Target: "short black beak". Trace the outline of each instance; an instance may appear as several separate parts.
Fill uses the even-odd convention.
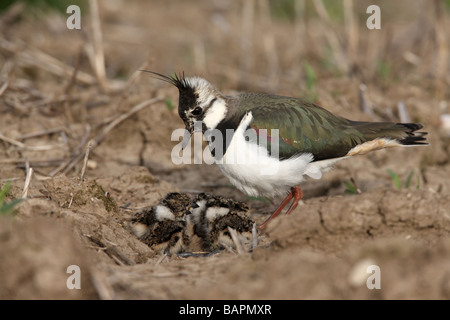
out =
[[[184,134],[182,142],[182,149],[184,150],[188,144],[190,140],[191,136],[191,132],[186,128]]]

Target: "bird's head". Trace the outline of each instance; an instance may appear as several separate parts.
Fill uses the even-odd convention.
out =
[[[225,98],[216,88],[205,79],[198,77],[185,77],[184,73],[167,76],[147,70],[141,70],[153,74],[158,79],[169,83],[175,86],[179,91],[179,97],[178,114],[183,121],[187,131],[183,138],[182,147],[184,148],[189,141],[191,135],[195,132],[200,131],[204,132],[209,129],[215,129],[220,122],[226,117],[227,109]]]
[[[172,217],[169,219],[179,221],[184,221],[187,213],[192,201],[188,195],[184,193],[173,192],[168,194],[161,200],[159,205],[169,210],[172,215],[162,215],[163,218]],[[164,208],[162,212],[167,212]]]

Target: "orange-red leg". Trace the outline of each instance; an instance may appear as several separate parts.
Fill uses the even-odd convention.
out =
[[[295,187],[292,187],[290,192],[280,205],[266,221],[258,227],[260,230],[264,230],[268,223],[273,219],[279,215],[284,208],[290,201],[293,197],[294,198],[293,202],[290,207],[286,213],[286,214],[290,214],[297,206],[299,201],[302,199],[303,195],[302,191],[299,185]]]
[[[302,199],[303,195],[303,193],[299,185],[295,187],[291,188],[291,193],[293,194],[293,198],[294,198],[292,203],[286,214],[290,214],[298,205],[299,201]]]

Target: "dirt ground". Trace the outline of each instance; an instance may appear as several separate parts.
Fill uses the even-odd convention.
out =
[[[0,187],[12,181],[6,202],[24,197],[15,215],[0,216],[0,299],[450,299],[450,132],[446,119],[450,101],[449,57],[450,41],[449,8],[436,9],[433,2],[420,1],[416,9],[403,2],[377,1],[382,9],[382,30],[367,30],[366,2],[353,3],[354,25],[348,29],[344,19],[321,15],[311,1],[281,1],[299,5],[298,16],[285,18],[267,1],[99,1],[98,17],[92,5],[81,3],[81,30],[69,30],[66,26],[67,15],[17,3],[0,14]],[[155,205],[169,192],[185,192],[193,197],[202,191],[246,202],[252,219],[261,224],[275,208],[267,199],[249,198],[233,187],[214,164],[173,164],[170,153],[178,141],[170,141],[173,130],[184,127],[177,113],[178,90],[135,70],[146,69],[168,74],[175,72],[204,76],[227,95],[243,90],[272,92],[291,96],[308,95],[326,109],[354,120],[398,122],[408,118],[425,125],[430,147],[388,149],[342,161],[319,181],[309,180],[302,185],[305,198],[291,215],[277,217],[259,237],[259,244],[249,252],[227,249],[208,256],[159,255],[130,232],[129,221],[140,209]],[[80,266],[81,290],[67,289],[68,266]],[[381,289],[368,289],[368,266],[378,266]],[[345,192],[352,180],[360,192],[351,195]],[[388,170],[397,174],[403,185],[397,187]],[[313,78],[306,70],[305,61],[316,71]],[[400,101],[406,106],[406,117],[398,107]],[[24,188],[31,167],[31,184]],[[405,180],[413,172],[408,187]]]

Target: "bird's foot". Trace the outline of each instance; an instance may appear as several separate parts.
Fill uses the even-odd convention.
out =
[[[286,214],[290,214],[297,206],[299,201],[303,198],[303,193],[299,185],[295,187],[292,187],[290,192],[280,205],[267,220],[260,225],[258,227],[259,230],[263,231],[271,220],[278,216],[284,208],[291,200],[293,197],[293,201]]]

